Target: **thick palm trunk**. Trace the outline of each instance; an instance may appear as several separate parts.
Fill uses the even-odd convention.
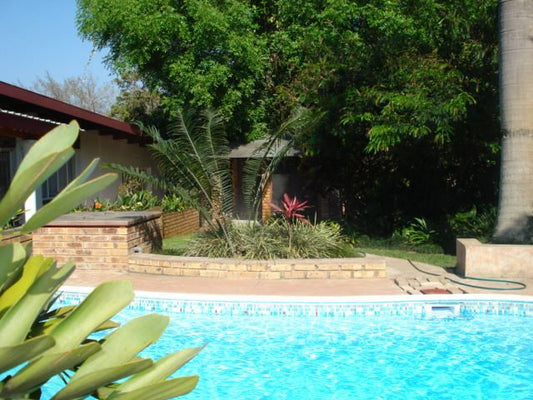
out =
[[[500,96],[502,139],[502,150],[499,206],[497,227],[494,236],[494,241],[503,243],[530,242],[533,234],[533,0],[500,0]]]

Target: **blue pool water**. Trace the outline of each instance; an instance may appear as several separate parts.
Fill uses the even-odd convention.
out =
[[[464,302],[452,310],[439,308],[433,313],[419,304],[414,307],[389,305],[375,309],[368,305],[358,311],[353,306],[329,306],[328,312],[276,305],[261,304],[258,312],[243,311],[242,304],[216,310],[217,305],[192,306],[192,312],[184,312],[184,305],[159,307],[156,303],[144,303],[124,312],[118,319],[124,321],[147,313],[147,309],[165,309],[165,314],[171,315],[172,322],[161,340],[143,354],[156,359],[174,350],[209,344],[196,358],[179,371],[177,375],[200,374],[199,386],[183,399],[274,399],[463,399],[533,399],[533,306],[517,312],[513,304],[464,306]]]

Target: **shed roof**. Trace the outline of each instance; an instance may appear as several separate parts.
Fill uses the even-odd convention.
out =
[[[244,144],[232,149],[229,155],[229,158],[242,158],[263,157],[264,153],[266,149],[261,152],[261,148],[268,142],[268,139],[259,139],[246,144]],[[289,141],[284,139],[280,139],[269,151],[267,157],[273,157],[279,149],[287,145]],[[291,147],[287,152],[286,157],[293,157],[298,156],[302,153],[299,150]]]
[[[118,138],[141,142],[146,141],[138,127],[70,104],[51,98],[47,96],[0,81],[0,134],[3,129],[13,130],[26,138],[38,138],[59,123],[67,123],[76,118],[82,130],[95,130],[102,134],[108,134]]]

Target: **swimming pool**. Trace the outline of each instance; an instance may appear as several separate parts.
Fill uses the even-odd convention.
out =
[[[178,375],[199,373],[200,385],[184,399],[503,399],[531,399],[533,391],[533,299],[514,296],[491,298],[473,295],[467,298],[430,296],[419,297],[401,297],[402,302],[386,298],[317,299],[243,298],[198,297],[178,298],[140,293],[131,307],[117,319],[125,321],[148,312],[158,312],[171,315],[172,321],[163,338],[151,349],[143,354],[156,358],[180,348],[208,345],[197,358],[178,371]],[[69,293],[61,301],[68,303],[75,302],[85,295]]]

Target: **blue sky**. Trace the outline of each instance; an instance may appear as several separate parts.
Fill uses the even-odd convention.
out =
[[[88,72],[92,74],[99,84],[111,81],[113,77],[109,70],[104,66],[102,61],[105,53],[97,53],[90,57],[93,49],[91,42],[81,40],[77,33],[75,20],[76,10],[76,0],[0,0],[0,80],[17,85],[30,86],[40,76],[44,76],[47,70],[54,79],[61,81],[69,77],[81,76]]]

